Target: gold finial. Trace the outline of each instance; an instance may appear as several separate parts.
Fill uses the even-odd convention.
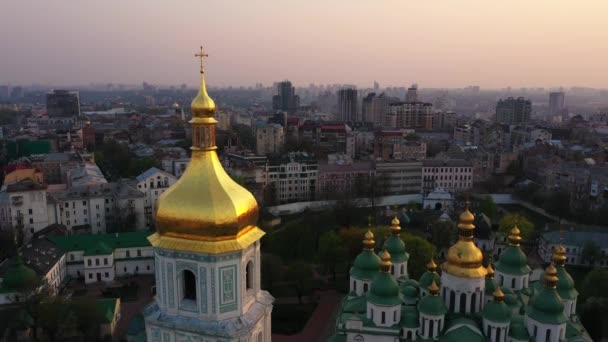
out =
[[[545,272],[544,276],[545,286],[548,288],[555,288],[558,280],[557,274],[557,270],[553,264],[552,262],[546,269]]]
[[[553,249],[553,253],[552,260],[555,265],[560,266],[564,266],[567,259],[566,252],[566,250],[564,246],[560,244],[560,245],[554,247]]]
[[[503,292],[499,286],[497,286],[493,293],[494,301],[496,303],[500,303],[504,301],[504,298],[505,296]]]
[[[436,272],[437,264],[435,262],[433,257],[432,256],[430,260],[426,265],[426,266],[429,272]]]
[[[204,63],[203,59],[206,57],[208,57],[208,54],[204,53],[203,46],[200,46],[200,52],[194,55],[199,58],[200,58],[200,73],[203,74],[204,72]]]
[[[392,233],[393,236],[398,236],[400,233],[401,229],[400,225],[400,221],[398,219],[396,215],[392,220],[391,223],[390,229]]]
[[[458,226],[457,226],[461,233],[460,236],[465,236],[472,237],[472,233],[470,234],[462,234],[463,231],[472,231],[475,227],[473,223],[475,218],[475,216],[470,212],[469,207],[470,204],[467,200],[465,210],[463,211],[459,217],[459,221]]]
[[[372,230],[369,230],[365,233],[363,242],[364,248],[364,249],[369,250],[373,250],[375,245],[374,234],[370,231]]]
[[[487,273],[486,276],[488,278],[493,278],[495,273],[495,271],[491,263],[491,261],[486,268]]]
[[[520,235],[520,231],[516,224],[510,232],[510,235],[508,236],[510,245],[515,246],[519,246],[522,239]]]
[[[428,289],[429,293],[433,296],[438,296],[439,292],[439,288],[434,278],[433,278],[431,283],[427,289]]]
[[[392,265],[391,261],[391,257],[388,251],[386,250],[384,250],[381,254],[380,256],[381,260],[380,266],[381,270],[382,271],[386,273],[390,272],[391,265]]]

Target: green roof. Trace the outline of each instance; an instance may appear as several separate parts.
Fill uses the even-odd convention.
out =
[[[446,314],[448,310],[445,304],[440,296],[427,295],[422,298],[418,304],[418,311],[422,314],[433,316],[440,316]]]
[[[557,293],[555,289],[544,287],[534,296],[533,296],[528,307],[528,316],[533,319],[539,322],[549,324],[560,324],[568,321],[563,312],[564,306],[562,300]]]
[[[370,250],[364,249],[355,259],[353,266],[350,271],[351,276],[360,279],[371,280],[378,273],[380,265],[380,258],[374,251]]]
[[[527,257],[519,247],[510,245],[501,253],[499,260],[495,265],[495,270],[504,274],[515,275],[525,275],[530,273],[531,271],[530,267],[528,266]]]
[[[356,313],[366,313],[367,309],[366,305],[367,305],[365,296],[360,296],[350,299],[348,299],[344,302],[342,310],[343,312]]]
[[[509,322],[511,319],[511,309],[504,302],[500,303],[497,303],[493,301],[492,302],[486,303],[482,312],[482,317],[487,320],[494,322],[503,323]]]
[[[151,245],[147,239],[151,232],[143,231],[141,232],[130,232],[110,234],[91,234],[49,237],[50,240],[66,251],[84,251],[84,255],[106,255],[111,254],[114,249],[121,248],[148,247]]]
[[[400,294],[398,285],[394,278],[389,273],[383,272],[378,272],[375,276],[371,284],[369,292],[367,294],[367,300],[372,303],[377,305],[392,306],[401,304]]]
[[[390,236],[386,241],[386,248],[391,256],[391,261],[394,263],[404,262],[409,260],[409,255],[406,251],[405,244],[402,239],[398,236]]]
[[[26,289],[31,286],[35,286],[39,279],[35,271],[24,264],[23,263],[20,257],[17,257],[11,266],[7,269],[2,281],[0,288],[0,293],[4,293],[17,292]]]
[[[401,281],[400,280],[399,286],[400,284],[400,287],[404,288],[408,286],[412,286],[418,289],[420,287],[418,282],[416,280],[412,279],[406,279]]]
[[[485,281],[485,293],[488,294],[492,294],[496,288],[497,287],[497,283],[495,279],[496,278],[486,278]]]
[[[7,153],[10,160],[19,158],[25,156],[29,156],[35,154],[48,154],[51,150],[51,146],[50,141],[46,140],[19,140],[15,141],[9,141],[7,144]]]
[[[464,318],[460,318],[452,321],[449,327],[445,331],[445,332],[439,339],[440,342],[460,342],[464,341],[469,342],[485,342],[486,340],[482,333],[479,329],[476,323],[472,320]]]
[[[337,335],[337,334],[332,336],[326,341],[329,342],[346,342],[347,340],[347,336],[345,335]]]
[[[527,341],[530,339],[523,317],[519,315],[512,317],[509,331],[509,335],[514,339],[523,341]]]
[[[407,286],[406,286],[402,289],[404,297],[417,298],[418,296],[418,292],[416,287],[409,285]]]
[[[96,306],[98,310],[101,314],[104,319],[104,323],[111,323],[114,317],[117,302],[119,298],[110,298],[106,299],[100,299],[96,300]]]
[[[409,328],[415,328],[419,327],[419,317],[417,309],[415,306],[404,306],[406,305],[402,306],[401,315],[401,319],[400,324],[402,327]]]
[[[439,274],[435,272],[426,271],[421,277],[419,283],[420,288],[424,289],[425,290],[430,286],[434,278],[436,283],[439,287],[441,284],[441,280]]]
[[[557,284],[557,291],[559,295],[562,299],[572,300],[576,298],[578,295],[573,278],[569,274],[566,269],[562,266],[556,266],[558,279]]]

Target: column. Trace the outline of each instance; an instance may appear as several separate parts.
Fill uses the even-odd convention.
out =
[[[465,295],[466,297],[465,312],[466,313],[470,313],[470,310],[472,297],[470,293],[466,293]]]
[[[455,296],[454,304],[454,308],[453,312],[455,313],[459,313],[460,311],[460,293],[454,291],[454,298]]]

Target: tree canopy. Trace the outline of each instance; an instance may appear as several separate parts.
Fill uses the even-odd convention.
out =
[[[500,219],[499,224],[499,231],[507,236],[511,230],[516,226],[520,229],[521,235],[524,240],[529,239],[533,236],[534,232],[534,224],[530,221],[524,216],[518,213],[512,213],[504,216]]]

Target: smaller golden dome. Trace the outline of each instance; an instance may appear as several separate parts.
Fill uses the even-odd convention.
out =
[[[400,222],[398,218],[397,217],[396,215],[392,220],[391,223],[392,226],[399,226],[400,224]]]
[[[509,242],[512,246],[519,246],[520,242],[522,239],[520,235],[520,231],[517,226],[513,226],[515,227],[510,231],[510,235],[508,236]]]
[[[400,234],[401,231],[400,222],[396,216],[395,216],[391,222],[391,226],[390,228],[392,235],[396,236]]]
[[[437,267],[437,265],[434,260],[434,258],[431,258],[429,262],[426,265],[427,269],[432,272],[435,272]]]
[[[364,238],[367,240],[372,240],[374,239],[374,235],[372,231],[370,230],[369,230],[365,233]]]
[[[434,277],[431,283],[427,289],[431,295],[436,296],[439,294],[439,290],[440,290],[437,284],[436,283]]]
[[[505,296],[503,292],[499,286],[498,285],[493,293],[494,301],[498,303],[502,302],[503,301]]]
[[[552,262],[546,269],[545,272],[544,276],[545,286],[549,288],[555,288],[558,280],[557,274],[557,270],[553,264]]]
[[[493,278],[495,271],[491,263],[488,263],[488,266],[486,267],[487,275],[488,278]]]
[[[469,208],[469,204],[468,201],[465,209],[461,214],[459,218],[459,221],[458,228],[461,229],[471,230],[475,228],[473,224],[475,217],[470,211]]]
[[[565,265],[566,259],[567,261],[566,250],[564,246],[560,245],[555,247],[554,246],[552,260],[555,265],[561,266]]]
[[[374,234],[370,231],[372,230],[369,230],[365,233],[363,243],[365,249],[372,250],[374,249],[375,245]]]
[[[380,254],[381,263],[380,261],[380,267],[383,272],[389,272],[392,264],[391,261],[391,256],[389,252],[385,250]]]

